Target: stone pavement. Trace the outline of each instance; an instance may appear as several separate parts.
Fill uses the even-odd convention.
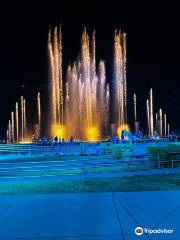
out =
[[[167,240],[180,240],[180,234],[179,222],[180,216],[180,191],[162,191],[160,192],[127,192],[105,193],[91,193],[69,194],[24,195],[10,196],[0,196],[0,240],[14,239],[37,240],[58,240],[115,240],[126,240],[147,239],[154,240],[158,239]],[[143,233],[141,236],[137,236],[134,231],[137,226],[144,228],[155,229],[173,229],[173,234],[147,234]]]

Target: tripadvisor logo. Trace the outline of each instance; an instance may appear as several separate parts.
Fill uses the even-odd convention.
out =
[[[166,228],[162,229],[153,229],[138,227],[136,227],[135,230],[135,234],[138,235],[142,235],[143,233],[146,234],[171,234],[175,231],[172,229],[164,229]]]
[[[138,226],[135,230],[135,234],[138,235],[142,235],[143,233],[143,228],[139,227]]]

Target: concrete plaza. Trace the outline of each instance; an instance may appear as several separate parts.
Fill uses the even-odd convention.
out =
[[[23,195],[0,196],[0,240],[26,239],[39,240],[44,239],[81,240],[124,240],[149,239],[154,240],[158,239],[167,240],[180,240],[180,234],[179,222],[180,216],[180,191],[163,191],[159,192],[126,192],[104,193],[90,193],[68,194]],[[144,234],[137,236],[134,231],[137,226],[144,228],[155,229],[174,229],[172,234]]]

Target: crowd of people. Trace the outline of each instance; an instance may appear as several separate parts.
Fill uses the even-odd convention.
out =
[[[121,136],[113,135],[111,139],[111,142],[115,143],[126,142],[130,143],[134,143],[143,139],[146,140],[151,141],[155,143],[158,143],[160,139],[160,136],[159,136],[157,131],[154,131],[153,137],[147,134],[148,135],[143,135],[143,131],[137,131],[133,133],[124,129],[124,130],[121,131]],[[180,136],[175,134],[175,132],[172,132],[172,134],[170,134],[168,138],[170,142],[180,142]]]
[[[121,136],[118,137],[117,135],[113,135],[111,139],[111,140],[113,143],[126,142],[135,143],[138,139],[142,139],[143,137],[143,133],[142,131],[138,131],[133,134],[131,131],[128,131],[125,129],[121,131]]]
[[[60,138],[57,136],[51,138],[51,142],[49,141],[48,140],[45,136],[42,138],[41,137],[41,142],[43,145],[47,145],[47,144],[51,143],[52,147],[54,147],[56,145],[65,143],[65,139],[64,138]],[[74,139],[72,135],[69,140],[69,143],[73,143],[74,141]]]
[[[125,142],[132,143],[132,144],[143,139],[145,139],[151,141],[155,143],[158,143],[160,138],[156,130],[154,133],[153,137],[152,137],[148,135],[143,135],[143,131],[140,131],[140,130],[133,133],[130,131],[128,131],[125,129],[121,131],[121,135],[120,136],[116,135],[113,135],[111,138],[111,142],[116,144],[121,142],[121,143]],[[50,144],[51,144],[53,148],[56,145],[65,143],[65,139],[64,138],[60,138],[57,136],[51,138],[51,141],[47,141],[49,140],[44,136],[45,137],[41,138],[41,142],[43,145]],[[180,142],[180,136],[175,134],[173,131],[172,134],[169,135],[169,141],[172,142]],[[69,143],[71,144],[74,143],[74,138],[75,137],[71,136],[68,142]]]

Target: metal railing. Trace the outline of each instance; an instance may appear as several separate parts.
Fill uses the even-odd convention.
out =
[[[107,158],[106,160],[105,156],[103,159],[86,158],[82,158],[78,160],[55,161],[51,160],[52,161],[31,162],[27,161],[28,162],[9,163],[3,162],[5,163],[0,163],[0,177],[17,176],[43,176],[50,175],[54,176],[75,175],[81,175],[85,178],[93,174],[101,174],[116,173],[142,170],[145,170],[157,168],[155,162],[151,161],[152,162],[146,161],[121,161],[113,159],[114,160]]]
[[[51,146],[41,146],[30,144],[0,144],[0,155],[10,155],[14,154],[21,155],[32,155],[45,154],[54,150]]]
[[[170,163],[171,168],[174,168],[175,167],[175,163],[176,163],[180,162],[180,152],[170,152],[168,153],[159,153],[158,156],[158,162],[157,160],[158,164],[158,168],[161,168],[162,162],[163,164],[166,163]],[[175,155],[179,155],[179,159],[163,159],[159,157],[161,156],[172,156]]]
[[[178,167],[177,163],[179,163],[180,159],[166,159],[162,160],[160,155],[175,154],[180,154],[180,152],[175,152],[171,153],[164,153],[158,154],[158,158],[152,161],[146,160],[137,160],[133,159],[129,160],[125,160],[115,159],[108,155],[88,156],[74,156],[74,159],[53,158],[53,156],[49,156],[48,160],[42,160],[35,155],[33,160],[29,161],[25,160],[24,162],[20,161],[6,162],[0,162],[0,177],[7,176],[14,176],[18,175],[25,176],[41,176],[50,175],[54,176],[73,175],[84,175],[85,178],[89,176],[89,174],[101,174],[110,173],[131,172],[135,171],[156,169],[163,168],[170,168]],[[36,147],[40,150],[41,147],[44,154],[49,149],[45,145],[46,151],[43,146],[33,146],[36,152]],[[28,148],[24,146],[24,150],[28,151]],[[17,147],[17,153],[18,151],[18,145]]]

